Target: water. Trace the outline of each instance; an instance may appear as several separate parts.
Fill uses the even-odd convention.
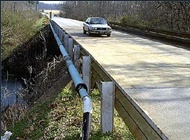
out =
[[[22,94],[22,84],[18,81],[10,81],[2,80],[1,83],[1,111],[2,111],[7,107],[16,103],[22,104],[26,105],[26,103],[23,99]]]

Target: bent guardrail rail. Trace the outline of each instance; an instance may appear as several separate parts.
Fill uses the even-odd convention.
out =
[[[79,93],[81,98],[82,98],[83,102],[83,123],[82,136],[82,140],[88,140],[90,136],[91,117],[92,111],[92,103],[90,98],[87,92],[87,87],[85,83],[84,83],[72,61],[70,57],[62,43],[57,35],[54,30],[51,23],[50,22],[50,26],[54,36],[62,54],[68,68],[68,70],[71,76],[75,86],[76,91]]]
[[[91,60],[90,64],[88,64],[90,67],[89,77],[88,82],[90,83],[86,83],[88,90],[92,87],[97,87],[99,91],[100,91],[102,95],[104,91],[103,89],[105,87],[101,85],[106,85],[109,89],[109,91],[111,86],[111,90],[112,94],[108,93],[112,96],[109,100],[113,102],[111,104],[109,101],[109,105],[114,107],[117,111],[124,122],[129,128],[136,140],[165,140],[169,139],[167,137],[151,119],[138,105],[124,90],[111,76],[96,60],[86,49],[81,46],[77,40],[69,35],[62,27],[52,20],[53,21],[51,21],[54,26],[54,28],[60,39],[64,42],[66,49],[69,53],[72,58],[73,56],[75,61],[80,58],[80,59],[85,56],[89,56]],[[106,130],[101,132],[112,132],[112,125],[109,124],[113,123],[113,118],[114,117],[113,112],[108,112],[112,115],[110,118],[110,116],[106,118],[104,113],[103,106],[102,102],[105,102],[101,100],[101,123],[102,131],[105,127],[103,125],[102,120],[107,121],[106,125],[107,125]],[[73,55],[72,53],[76,51],[78,52]],[[108,109],[113,111],[112,107]],[[81,65],[86,68],[86,66]],[[84,76],[83,74],[83,78],[84,80]],[[111,129],[107,129],[107,128],[111,128]],[[79,49],[79,51],[76,50]],[[73,47],[74,44],[74,49]]]

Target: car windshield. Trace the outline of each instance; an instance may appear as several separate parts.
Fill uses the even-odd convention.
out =
[[[91,24],[106,24],[107,23],[105,19],[103,18],[91,18],[90,23]]]

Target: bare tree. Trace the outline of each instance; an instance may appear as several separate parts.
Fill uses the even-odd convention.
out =
[[[141,26],[139,25],[155,28],[159,28],[172,30],[182,32],[190,32],[190,2],[186,1],[151,1],[116,1],[67,1],[61,6],[64,8],[62,8],[65,13],[64,17],[75,18],[73,19],[85,20],[87,17],[92,16],[98,16],[103,17],[108,19],[108,21],[121,21],[122,17],[126,19],[122,21],[128,22],[128,24],[136,24],[137,26]]]

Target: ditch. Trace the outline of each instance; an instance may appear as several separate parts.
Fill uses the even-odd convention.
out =
[[[56,93],[61,89],[63,84],[65,80],[63,79],[61,83],[56,83],[58,79],[67,74],[67,69],[64,60],[62,59],[60,51],[54,38],[49,25],[47,25],[38,32],[35,36],[30,39],[25,43],[19,46],[14,50],[12,55],[3,61],[2,60],[1,89],[2,92],[1,97],[1,108],[2,118],[1,123],[2,127],[2,131],[6,130],[7,126],[11,124],[13,120],[18,120],[24,112],[33,105],[34,105],[37,100],[43,95],[49,92]],[[53,90],[50,91],[48,90],[54,86]],[[18,112],[11,112],[16,111]],[[51,84],[55,83],[57,84]]]

